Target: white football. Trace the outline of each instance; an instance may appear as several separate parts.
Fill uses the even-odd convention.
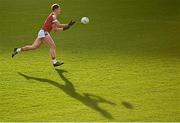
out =
[[[89,18],[88,17],[84,17],[81,19],[81,23],[84,24],[88,24],[89,22]]]

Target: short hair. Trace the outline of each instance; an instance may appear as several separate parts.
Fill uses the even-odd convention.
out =
[[[52,11],[53,11],[59,8],[61,6],[58,4],[53,4],[51,7]]]

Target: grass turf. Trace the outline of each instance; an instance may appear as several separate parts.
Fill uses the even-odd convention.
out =
[[[54,0],[50,1],[46,0],[30,0],[32,1],[16,0],[12,1],[8,0],[0,0],[0,25],[1,23],[0,35],[0,121],[180,121],[180,110],[179,106],[180,102],[180,41],[180,30],[179,26],[180,18],[179,0],[112,0],[108,1],[102,0],[62,0],[61,2],[63,13],[59,18],[62,22],[66,22],[73,18],[79,22],[70,30],[59,34],[51,33],[57,45],[57,50],[58,58],[65,60],[65,65],[56,69],[52,68],[48,47],[43,45],[39,50],[20,54],[12,60],[11,56],[11,52],[14,47],[21,46],[32,43],[36,36],[38,31],[49,12],[49,6],[53,3],[57,3],[60,1]],[[81,25],[78,20],[83,16],[88,16],[90,19],[90,24],[86,25]]]

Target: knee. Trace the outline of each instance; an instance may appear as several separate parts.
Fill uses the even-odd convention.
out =
[[[52,49],[56,49],[56,45],[52,45],[51,48]]]

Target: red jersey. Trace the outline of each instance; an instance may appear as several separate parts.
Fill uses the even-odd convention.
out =
[[[44,31],[50,32],[52,30],[52,26],[56,21],[57,23],[57,20],[55,14],[53,12],[51,13],[50,14],[47,18],[42,28]]]

